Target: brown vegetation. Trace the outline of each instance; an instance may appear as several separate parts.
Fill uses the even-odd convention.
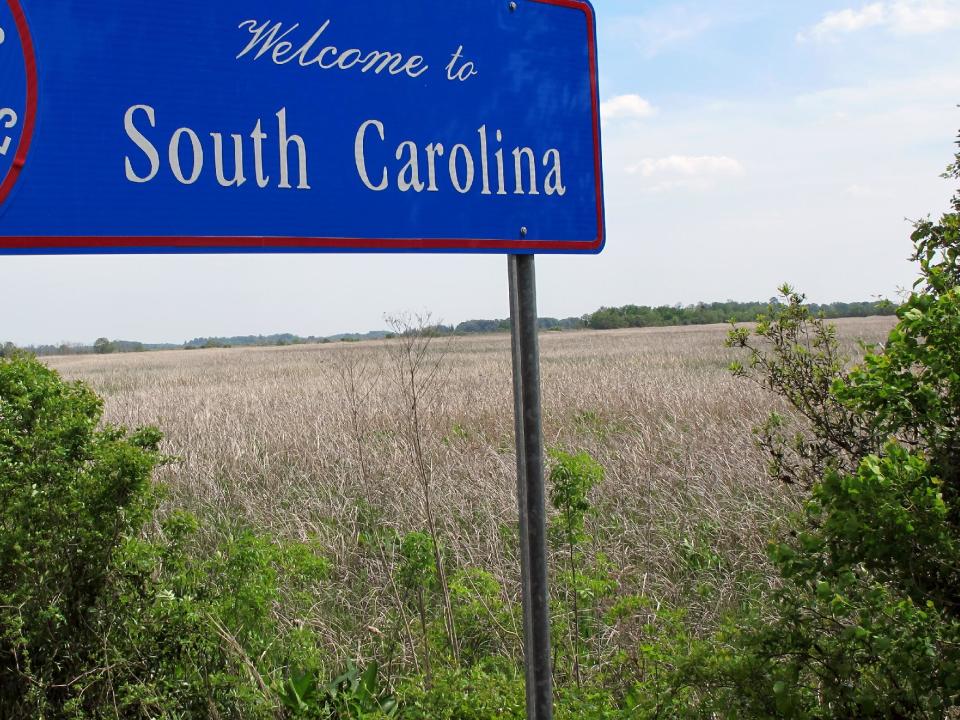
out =
[[[316,538],[336,570],[312,621],[337,654],[359,654],[375,647],[389,611],[399,605],[388,548],[377,554],[362,551],[357,540],[373,526],[422,531],[432,524],[456,565],[485,568],[507,588],[505,602],[516,603],[518,582],[512,388],[508,335],[433,340],[423,365],[429,384],[419,389],[416,419],[410,420],[410,394],[398,385],[398,340],[352,344],[56,358],[48,363],[68,378],[82,378],[107,400],[107,420],[131,426],[155,424],[165,432],[165,451],[176,458],[159,477],[170,490],[168,505],[191,509],[218,529],[226,519],[300,539]],[[542,336],[545,435],[547,446],[586,450],[606,468],[606,480],[596,491],[594,529],[622,587],[670,603],[684,599],[691,621],[709,626],[720,610],[738,598],[737,571],[765,570],[764,548],[771,523],[795,507],[790,491],[766,479],[764,455],[753,446],[752,431],[779,402],[756,386],[733,379],[727,369],[734,354],[724,348],[726,326],[598,332],[546,333]],[[856,338],[878,343],[893,325],[891,317],[837,322],[848,354],[859,354]],[[502,627],[504,648],[519,645],[518,628]],[[716,584],[698,605],[697,582]],[[724,566],[713,574],[702,556]],[[408,628],[407,659],[416,653]],[[357,628],[366,628],[368,641],[358,640]],[[691,554],[702,558],[691,568]]]

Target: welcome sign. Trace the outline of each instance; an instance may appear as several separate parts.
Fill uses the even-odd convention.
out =
[[[0,0],[0,253],[195,252],[400,252],[597,253],[605,237],[594,12],[586,0],[351,0],[166,0],[162,3],[121,0]]]

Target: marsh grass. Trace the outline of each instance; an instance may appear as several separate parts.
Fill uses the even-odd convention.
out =
[[[506,607],[516,607],[519,591],[516,528],[515,473],[509,336],[462,337],[427,350],[445,355],[419,410],[419,460],[394,377],[396,340],[349,344],[54,358],[48,363],[68,378],[85,380],[106,399],[107,420],[132,427],[153,423],[165,432],[163,451],[176,458],[158,477],[168,489],[167,508],[187,508],[202,518],[211,543],[235,527],[250,526],[285,537],[315,540],[334,568],[334,578],[315,590],[317,599],[311,617],[282,619],[313,626],[335,657],[387,656],[388,662],[416,663],[414,639],[399,631],[395,548],[385,541],[371,545],[362,538],[398,536],[425,529],[423,474],[428,471],[432,513],[452,568],[480,568],[498,580]],[[735,354],[724,348],[725,326],[541,334],[544,426],[547,446],[589,452],[605,469],[606,479],[591,495],[595,512],[587,519],[595,555],[602,552],[621,590],[648,598],[652,607],[686,607],[685,623],[704,630],[765,579],[765,547],[772,528],[797,507],[795,492],[766,479],[765,459],[753,443],[752,431],[773,410],[787,412],[777,399],[752,384],[732,378],[727,369]],[[857,341],[880,342],[894,322],[889,318],[837,321],[845,351],[853,359],[860,354]],[[627,647],[644,631],[639,623],[625,625],[597,642]],[[521,643],[515,621],[497,625],[503,651],[515,655]]]

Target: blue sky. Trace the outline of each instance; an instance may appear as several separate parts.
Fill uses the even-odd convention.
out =
[[[611,94],[634,92],[640,61],[645,94],[662,102],[698,102],[711,97],[724,100],[778,99],[834,86],[923,72],[952,71],[949,63],[957,61],[957,3],[925,0],[857,3],[813,1],[805,2],[724,1],[698,2],[644,2],[637,0],[599,0],[604,89]]]
[[[904,220],[944,209],[952,188],[937,176],[951,155],[960,119],[960,3],[953,0],[892,0],[866,3],[824,2],[787,3],[753,2],[648,3],[600,0],[606,17],[601,27],[602,79],[607,104],[605,170],[611,208],[611,238],[619,239],[620,268],[633,267],[640,276],[636,288],[668,303],[671,288],[682,300],[761,297],[779,281],[790,281],[818,300],[892,296],[912,279],[913,268],[907,263],[909,226]],[[649,270],[650,265],[670,274],[670,283]],[[622,279],[613,287],[627,286],[627,272],[614,270]]]
[[[541,315],[579,315],[603,305],[693,303],[699,301],[767,298],[786,280],[820,301],[893,297],[915,277],[909,261],[909,219],[943,211],[954,188],[938,177],[953,154],[960,113],[960,0],[894,0],[647,2],[640,0],[594,0],[598,15],[609,246],[602,256],[538,259]],[[196,336],[283,332],[325,334],[382,327],[384,313],[427,310],[446,322],[507,315],[505,259],[498,257],[203,257],[0,258],[0,339],[28,342],[89,341],[98,336],[177,342]]]

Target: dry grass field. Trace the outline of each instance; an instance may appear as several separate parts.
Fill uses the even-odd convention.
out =
[[[335,576],[311,621],[336,650],[359,648],[358,628],[378,628],[395,600],[390,578],[391,557],[364,552],[357,539],[372,526],[408,531],[425,527],[425,489],[454,567],[483,567],[501,582],[506,602],[517,602],[515,469],[509,336],[436,339],[426,348],[395,340],[264,349],[184,351],[49,359],[49,364],[70,379],[83,379],[106,399],[108,421],[129,426],[155,424],[165,432],[165,451],[174,458],[158,478],[170,489],[166,505],[195,511],[212,534],[242,524],[296,538],[314,538],[333,563]],[[726,368],[735,355],[724,347],[725,326],[544,334],[542,340],[545,433],[548,447],[587,451],[606,468],[606,481],[595,491],[592,533],[622,586],[663,603],[685,603],[693,622],[706,623],[738,596],[739,577],[764,570],[764,546],[772,525],[795,506],[795,497],[765,478],[765,460],[754,446],[751,431],[779,403],[748,381],[733,379]],[[844,346],[852,357],[858,355],[857,339],[878,343],[893,325],[891,318],[838,321]],[[411,414],[410,360],[420,363],[413,376],[418,416]],[[517,628],[502,628],[506,645],[517,643]],[[712,583],[711,593],[697,592],[702,583]]]

